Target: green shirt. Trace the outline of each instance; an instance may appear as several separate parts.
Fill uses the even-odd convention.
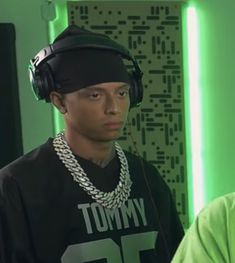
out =
[[[218,198],[202,210],[199,215],[186,233],[186,234],[179,247],[171,263],[179,263],[183,262],[188,263],[235,263],[235,192]]]

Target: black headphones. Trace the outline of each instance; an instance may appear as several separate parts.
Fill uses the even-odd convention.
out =
[[[38,100],[45,99],[46,102],[50,102],[49,94],[56,85],[54,81],[53,73],[51,69],[47,63],[47,61],[53,58],[56,54],[71,50],[86,48],[100,49],[113,51],[120,55],[124,59],[131,61],[134,67],[134,70],[130,71],[129,75],[131,83],[130,92],[130,108],[134,107],[139,106],[143,98],[143,89],[142,78],[143,74],[136,60],[133,58],[128,50],[105,35],[99,34],[91,34],[87,33],[87,34],[76,35],[72,35],[63,39],[61,39],[52,44],[47,47],[42,49],[30,62],[29,68],[30,80],[34,94]]]

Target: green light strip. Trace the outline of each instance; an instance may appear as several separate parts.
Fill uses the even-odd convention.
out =
[[[186,120],[187,128],[186,126],[187,140],[187,155],[188,179],[189,207],[190,205],[189,221],[191,222],[205,204],[204,197],[204,183],[203,172],[202,149],[202,117],[201,112],[202,108],[201,103],[201,90],[202,88],[200,76],[200,58],[199,45],[200,41],[199,36],[199,26],[197,8],[191,5],[186,8],[185,15],[184,45],[184,78],[185,82]]]
[[[49,23],[49,35],[50,43],[53,42],[53,41],[57,35],[61,32],[68,26],[67,9],[66,3],[60,4],[57,3],[56,6],[56,19],[50,22]],[[53,113],[54,131],[54,135],[55,135],[59,132],[64,129],[64,123],[60,113],[54,106],[53,108]]]

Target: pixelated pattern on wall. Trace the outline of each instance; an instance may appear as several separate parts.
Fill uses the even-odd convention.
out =
[[[124,130],[123,135],[120,140],[123,147],[133,152],[137,150],[139,154],[156,166],[171,189],[176,202],[178,212],[185,227],[188,225],[188,212],[187,189],[185,141],[184,112],[184,100],[182,55],[181,2],[153,2],[143,1],[139,2],[91,1],[72,1],[68,3],[68,12],[69,24],[76,24],[94,32],[105,33],[115,40],[127,47],[138,62],[144,74],[143,82],[144,84],[144,98],[143,102],[139,108],[131,110],[129,119],[129,123]]]

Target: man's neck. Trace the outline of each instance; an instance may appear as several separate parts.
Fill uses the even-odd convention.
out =
[[[68,132],[65,132],[65,139],[67,142],[73,153],[96,164],[101,167],[105,167],[114,157],[115,155],[115,151],[114,142],[102,142],[98,141],[90,140],[81,136],[72,134]]]
[[[100,159],[95,159],[91,157],[89,160],[99,166],[102,167],[102,168],[107,166],[110,161],[114,158],[115,154],[115,148],[113,147],[110,154],[106,157],[108,158]]]

